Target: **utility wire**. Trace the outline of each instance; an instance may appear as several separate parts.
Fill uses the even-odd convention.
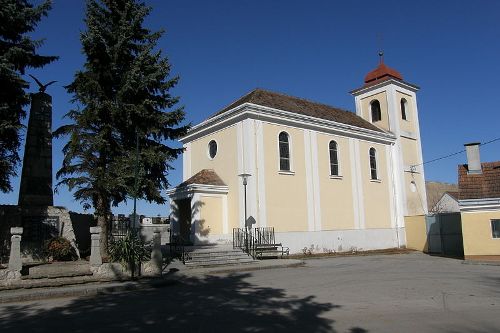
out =
[[[412,168],[434,162],[451,157],[462,153],[466,151],[464,148],[463,150],[453,153],[437,158],[425,162],[418,164],[410,166],[412,167]],[[500,137],[491,140],[484,143],[480,143],[480,146],[484,146],[486,145],[500,140]]]

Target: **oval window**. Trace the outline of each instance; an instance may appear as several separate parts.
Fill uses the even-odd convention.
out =
[[[217,152],[217,144],[215,140],[211,140],[209,143],[208,148],[209,157],[212,159],[216,156]]]

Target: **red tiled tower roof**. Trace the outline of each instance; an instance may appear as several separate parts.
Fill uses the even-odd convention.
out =
[[[379,64],[377,68],[371,71],[366,75],[364,80],[365,86],[367,86],[383,81],[393,78],[402,81],[403,79],[402,75],[396,70],[386,66],[383,60],[383,52],[379,53],[380,59]]]

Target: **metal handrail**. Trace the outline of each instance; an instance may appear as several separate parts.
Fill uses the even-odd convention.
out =
[[[185,249],[186,244],[190,243],[184,238],[180,235],[173,235],[171,232],[170,237],[170,254],[174,253],[178,254],[180,260],[185,264],[186,261],[191,259],[191,258],[188,253]]]

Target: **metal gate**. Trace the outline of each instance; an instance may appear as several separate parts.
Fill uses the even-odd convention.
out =
[[[439,214],[426,216],[426,224],[428,247],[428,251],[430,254],[434,254],[457,257],[463,257],[464,253],[463,248],[463,243],[460,213],[443,213]]]

